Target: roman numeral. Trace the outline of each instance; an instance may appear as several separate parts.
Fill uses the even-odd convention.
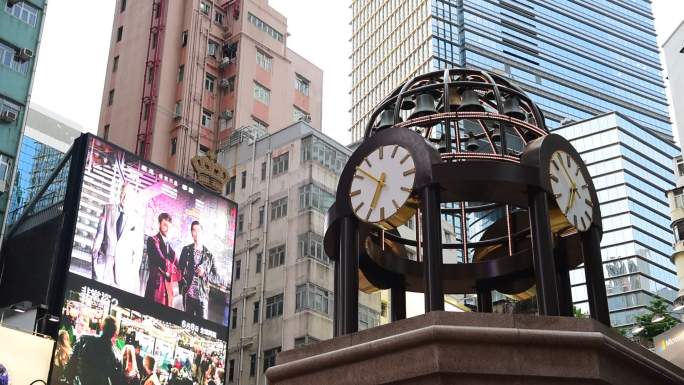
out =
[[[579,165],[576,171],[575,176],[576,177],[579,175],[580,171]]]
[[[560,193],[556,193],[558,194],[554,194],[554,196],[557,200],[559,198],[564,194]]]
[[[358,174],[354,174],[354,178],[359,179],[364,179],[364,178],[363,176]]]
[[[566,154],[567,162],[567,166],[570,167],[571,167],[571,158],[569,154],[567,156]]]

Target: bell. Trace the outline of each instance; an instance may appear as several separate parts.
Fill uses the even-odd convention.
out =
[[[525,140],[529,142],[533,140],[539,135],[534,132],[530,130],[526,130],[523,135],[524,135]]]
[[[491,138],[493,142],[500,142],[501,139],[500,130],[498,127],[494,127],[492,131],[491,132]]]
[[[508,116],[520,120],[525,120],[526,116],[525,112],[521,109],[520,104],[520,99],[516,96],[510,96],[504,100],[503,105],[503,113]]]
[[[415,108],[416,104],[411,98],[403,98],[401,104],[401,109],[404,110],[410,110],[414,108]]]
[[[480,103],[478,93],[471,89],[465,89],[460,96],[461,100],[461,105],[456,109],[460,112],[484,112],[485,110],[483,106]]]
[[[391,127],[395,124],[394,119],[394,107],[383,110],[380,115],[380,120],[377,126],[378,129],[383,129]]]
[[[466,148],[469,151],[474,151],[472,152],[479,150],[479,145],[476,140],[474,135],[471,131],[468,135],[469,137],[467,141]]]
[[[435,106],[435,99],[433,95],[429,93],[423,93],[416,96],[416,106],[413,112],[410,114],[409,119],[413,119],[418,118],[437,113]]]

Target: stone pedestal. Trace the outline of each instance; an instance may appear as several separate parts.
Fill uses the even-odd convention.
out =
[[[467,385],[528,384],[618,384],[622,385],[667,384],[684,384],[684,370],[623,337],[611,329],[593,320],[562,317],[547,317],[520,315],[433,312],[426,315],[415,317],[372,329],[280,353],[277,358],[277,365],[265,372],[270,385],[308,384],[325,385],[348,384],[459,384]]]

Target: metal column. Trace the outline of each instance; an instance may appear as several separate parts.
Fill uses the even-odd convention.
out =
[[[582,234],[582,249],[586,279],[587,291],[589,302],[591,317],[603,323],[608,326],[610,326],[609,310],[603,272],[601,252],[600,247],[600,230],[595,226],[591,226],[590,229]]]
[[[335,326],[335,335],[339,336],[352,333],[358,331],[358,270],[359,266],[358,253],[358,237],[356,219],[351,216],[342,219],[340,226],[339,249],[339,260],[336,265],[335,278],[336,283],[335,292],[335,310],[339,312],[340,316],[336,315],[337,323]]]
[[[444,310],[444,302],[443,285],[441,277],[441,273],[443,262],[442,258],[441,225],[440,198],[438,185],[427,185],[422,192],[422,218],[423,250],[424,279],[425,291],[425,312]]]
[[[532,244],[533,263],[535,272],[537,295],[538,309],[540,315],[559,316],[560,312],[558,293],[558,288],[556,262],[553,254],[552,235],[549,220],[549,212],[547,196],[546,192],[540,190],[532,193],[530,201],[529,212],[531,226]]]

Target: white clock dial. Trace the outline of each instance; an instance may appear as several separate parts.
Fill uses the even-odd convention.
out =
[[[592,223],[594,203],[589,192],[589,186],[582,173],[580,166],[572,156],[563,151],[555,151],[552,156],[549,165],[551,185],[558,206],[565,216],[570,224],[571,224],[580,231],[586,231]]]
[[[349,194],[352,208],[359,219],[372,223],[384,221],[396,214],[409,198],[413,187],[416,172],[414,160],[406,149],[398,145],[387,145],[378,148],[362,160],[355,170]]]

